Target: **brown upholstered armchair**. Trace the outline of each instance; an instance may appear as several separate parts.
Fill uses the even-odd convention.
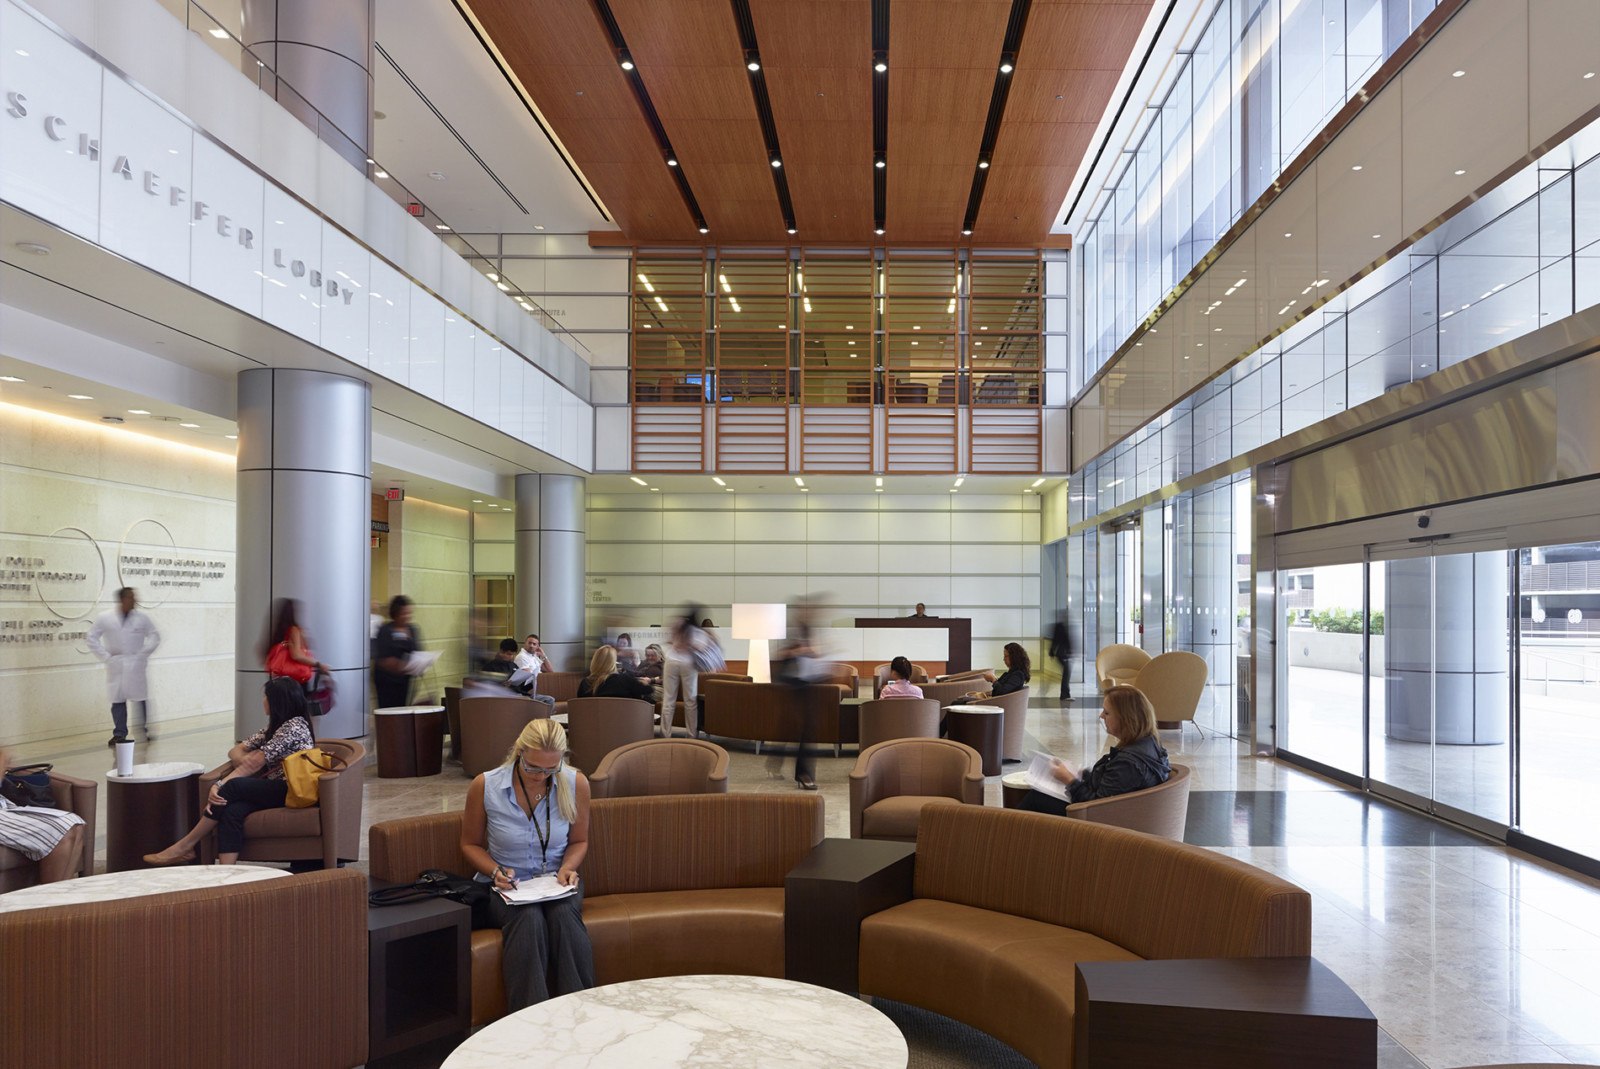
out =
[[[560,704],[576,697],[579,685],[586,676],[585,672],[565,672],[543,671],[537,676],[535,688],[536,692],[550,697]]]
[[[712,681],[752,683],[752,676],[730,672],[699,672],[697,676],[697,723],[700,729],[704,731],[704,707],[707,684]],[[687,729],[683,701],[681,697],[674,704],[672,715],[672,724]],[[663,735],[671,735],[664,726]],[[656,711],[661,712],[659,700]]]
[[[880,697],[882,689],[888,681],[889,664],[875,665],[873,676],[873,698],[876,699]],[[913,664],[911,682],[919,685],[928,682],[930,678],[924,668],[920,665]]]
[[[812,680],[812,684],[831,684],[840,688],[843,697],[855,697],[857,692],[858,672],[854,666],[843,662],[824,662],[820,667],[826,670],[827,676]]]
[[[315,740],[317,746],[347,762],[339,771],[319,775],[318,805],[300,809],[280,808],[262,810],[249,815],[244,824],[245,841],[238,858],[248,861],[321,861],[325,869],[335,869],[340,861],[354,861],[360,858],[365,747],[353,740],[324,738]],[[198,801],[203,810],[215,782],[233,770],[231,761],[199,776]],[[208,836],[200,843],[200,863],[209,865],[216,860],[215,835]]]
[[[75,875],[91,875],[93,871],[98,783],[51,771],[49,779],[57,808],[75,813],[83,818],[81,862]],[[40,882],[40,865],[18,852],[0,845],[0,893],[35,885]]]
[[[567,704],[567,736],[572,765],[586,773],[593,773],[609,753],[618,747],[652,738],[654,734],[655,715],[652,703],[640,699],[613,697],[572,698]]]
[[[967,745],[944,739],[899,739],[879,743],[863,750],[850,776],[850,803],[851,837],[915,842],[920,813],[927,805],[983,805],[982,755]]]
[[[642,739],[610,750],[589,777],[592,798],[609,798],[685,794],[727,793],[728,751],[712,743],[695,739]]]
[[[1189,767],[1173,764],[1167,781],[1153,787],[1105,798],[1069,804],[1065,812],[1069,818],[1114,826],[1161,836],[1183,842],[1191,781]]]
[[[939,738],[940,705],[935,699],[889,698],[863,702],[859,709],[859,746],[863,750],[879,742],[908,738]]]
[[[500,765],[525,726],[532,720],[550,715],[550,707],[544,703],[521,697],[463,697],[459,702],[459,719],[462,738],[461,757],[463,768],[468,776],[475,776]]]

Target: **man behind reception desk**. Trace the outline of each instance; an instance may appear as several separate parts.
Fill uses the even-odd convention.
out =
[[[914,612],[907,618],[924,618],[935,619],[938,617],[931,617],[925,612],[925,603],[917,603]]]

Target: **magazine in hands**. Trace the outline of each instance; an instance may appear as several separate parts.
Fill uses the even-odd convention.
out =
[[[1039,792],[1070,803],[1071,799],[1066,785],[1060,782],[1051,772],[1053,757],[1039,752],[1034,752],[1031,756],[1030,764],[1025,774],[1027,783],[1030,788]]]
[[[496,889],[506,904],[520,905],[557,900],[574,894],[577,890],[577,883],[563,886],[555,875],[544,875],[520,881],[517,886],[511,889]]]
[[[421,676],[437,662],[441,655],[441,651],[426,651],[418,650],[409,654],[404,665],[404,673],[414,676]]]

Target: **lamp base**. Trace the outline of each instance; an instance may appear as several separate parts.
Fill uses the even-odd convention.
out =
[[[755,683],[771,683],[769,645],[769,639],[749,639],[749,643],[747,672]]]

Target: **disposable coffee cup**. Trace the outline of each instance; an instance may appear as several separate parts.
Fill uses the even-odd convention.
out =
[[[114,745],[116,767],[117,775],[126,777],[132,774],[134,763],[134,741],[121,741]]]

